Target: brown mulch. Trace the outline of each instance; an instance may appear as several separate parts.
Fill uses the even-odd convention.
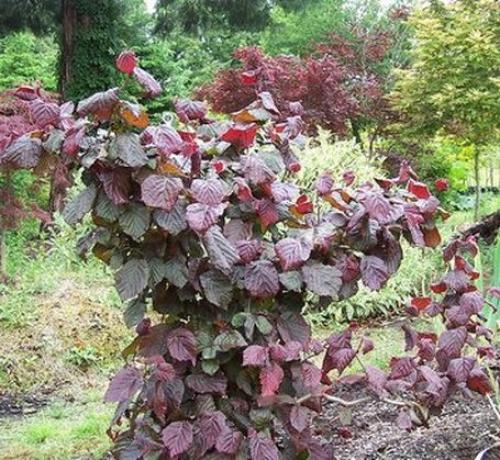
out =
[[[350,409],[346,409],[334,404],[328,405],[321,416],[315,421],[316,433],[333,446],[336,460],[474,460],[477,454],[486,448],[496,444],[500,441],[500,425],[487,401],[483,399],[466,400],[456,396],[445,408],[441,414],[431,418],[429,428],[418,428],[409,433],[401,429],[396,425],[397,407],[381,402],[375,401]],[[338,425],[344,425],[345,429],[338,430]],[[360,398],[358,394],[346,399]]]

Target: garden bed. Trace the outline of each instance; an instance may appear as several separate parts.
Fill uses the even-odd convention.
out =
[[[476,398],[473,402],[457,397],[446,406],[442,414],[431,419],[430,428],[419,428],[409,433],[399,428],[396,423],[397,408],[382,402],[374,401],[352,409],[352,423],[343,430],[332,430],[332,426],[337,427],[340,414],[346,410],[334,404],[328,405],[323,413],[315,422],[316,432],[335,447],[335,459],[340,460],[373,460],[377,459],[404,460],[473,460],[480,451],[500,441],[500,427],[491,408],[486,400]],[[357,389],[350,397],[352,399],[361,397]],[[347,393],[343,398],[350,399]]]

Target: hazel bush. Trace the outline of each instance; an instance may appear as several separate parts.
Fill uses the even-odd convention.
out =
[[[322,341],[315,340],[301,310],[312,295],[318,308],[353,295],[361,283],[374,291],[380,289],[397,270],[403,256],[400,241],[403,237],[416,246],[438,247],[441,239],[435,222],[445,215],[438,202],[406,163],[397,177],[358,185],[354,171],[338,179],[327,173],[318,176],[312,190],[302,190],[293,182],[300,165],[291,148],[302,144],[302,120],[298,114],[283,119],[269,93],[259,93],[257,100],[225,121],[211,121],[203,101],[176,101],[179,124],[151,125],[141,106],[121,99],[119,87],[86,98],[44,132],[41,139],[56,137],[65,157],[83,170],[84,189],[64,208],[66,222],[74,225],[90,213],[95,228],[77,244],[80,253],[91,252],[114,269],[117,290],[126,307],[125,320],[138,334],[123,352],[127,364],[112,378],[104,399],[118,404],[109,432],[114,442],[113,455],[119,459],[237,459],[270,460],[299,458],[319,460],[333,458],[332,449],[313,434],[313,419],[326,401],[342,404],[365,401],[343,401],[334,392],[348,366],[374,350],[374,344],[353,326]],[[443,318],[443,334],[418,332],[405,323],[406,352],[392,358],[387,371],[363,364],[364,373],[346,379],[364,384],[373,395],[401,408],[398,423],[405,429],[428,424],[430,415],[440,410],[454,392],[487,394],[492,388],[480,361],[493,352],[487,343],[492,333],[479,323],[483,300],[472,281],[478,276],[465,257],[477,250],[474,239],[452,241],[443,254],[451,269],[432,288],[435,297],[414,299],[406,310],[410,318],[425,315]],[[151,75],[142,72],[133,58],[121,56],[118,67],[137,77],[148,97],[158,93],[159,87]],[[32,155],[34,143],[41,153],[45,144],[28,135],[25,141],[31,147],[18,146],[17,155]],[[10,158],[14,151],[9,146],[0,158]]]

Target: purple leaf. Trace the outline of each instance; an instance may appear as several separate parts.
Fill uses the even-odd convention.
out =
[[[35,123],[38,127],[42,129],[49,125],[55,125],[58,123],[60,116],[60,111],[59,106],[55,103],[46,102],[41,99],[35,99],[29,103],[29,108],[33,119]]]
[[[245,270],[244,281],[245,287],[253,297],[261,299],[273,297],[279,293],[279,274],[272,262],[265,260],[259,260],[250,263]]]
[[[169,352],[173,358],[179,361],[190,361],[194,367],[196,363],[197,353],[196,338],[192,332],[184,328],[179,328],[170,332],[167,337],[167,346]]]
[[[439,351],[449,360],[459,357],[462,349],[466,341],[467,337],[467,332],[466,328],[462,326],[458,328],[444,331],[439,338],[438,345]]]
[[[143,69],[139,67],[135,67],[133,74],[138,83],[144,88],[146,97],[155,97],[159,95],[162,91],[161,86],[152,75]]]
[[[130,170],[127,168],[115,168],[113,170],[99,174],[99,178],[103,185],[104,190],[109,199],[116,205],[125,204],[129,202],[132,189],[132,184],[130,174]]]
[[[305,431],[310,425],[311,417],[310,410],[305,407],[296,405],[291,408],[290,414],[290,423],[294,429],[298,431],[299,433]]]
[[[205,233],[212,225],[216,224],[219,218],[223,214],[227,204],[220,204],[216,206],[198,203],[194,203],[187,206],[186,219],[191,229],[199,233]]]
[[[366,256],[362,258],[360,269],[361,269],[362,279],[365,285],[372,290],[378,290],[385,285],[387,281],[389,276],[386,263],[381,259],[377,257],[373,256]]]
[[[27,134],[18,138],[3,151],[0,151],[0,164],[11,164],[16,167],[29,169],[37,166],[43,150],[40,139],[32,138]]]
[[[216,441],[216,448],[218,452],[223,453],[230,455],[233,455],[237,453],[243,439],[241,432],[232,430],[226,427],[226,428],[219,436]]]
[[[173,422],[162,431],[162,438],[164,445],[169,449],[170,457],[175,457],[187,451],[193,442],[193,432],[192,425],[188,422],[185,421],[181,422]]]
[[[398,415],[397,419],[397,423],[400,428],[405,430],[410,431],[412,427],[412,422],[411,417],[408,411],[406,410],[401,410]]]
[[[311,336],[311,331],[310,327],[304,319],[303,316],[296,312],[288,311],[279,316],[277,324],[278,331],[283,341],[287,344],[291,342],[297,342],[305,347],[309,343]]]
[[[228,240],[234,244],[239,241],[246,240],[250,240],[253,234],[252,231],[252,224],[248,222],[245,222],[239,219],[234,219],[227,222],[224,226],[224,234]]]
[[[328,349],[323,362],[322,371],[326,373],[333,369],[337,369],[340,375],[344,371],[346,367],[350,364],[356,355],[357,354],[355,350],[351,348],[340,348],[340,349],[330,346]]]
[[[389,201],[380,193],[374,192],[370,192],[367,196],[363,203],[368,213],[371,218],[377,220],[381,224],[385,224],[391,221],[392,217],[392,207]]]
[[[186,377],[186,383],[189,388],[194,391],[200,394],[214,393],[217,394],[225,394],[227,387],[227,381],[226,377],[222,374],[218,374],[211,376],[204,374],[191,374]]]
[[[241,240],[234,243],[239,256],[243,262],[247,264],[256,259],[260,254],[262,250],[262,245],[261,241],[255,239],[253,240]]]
[[[369,388],[373,391],[380,397],[385,396],[386,392],[385,388],[384,388],[387,381],[387,374],[381,370],[375,367],[371,366],[366,366],[366,374]]]
[[[169,125],[164,124],[159,126],[150,126],[141,134],[141,141],[146,144],[150,145],[154,145],[157,149],[160,155],[167,156],[180,152],[184,146],[184,142],[177,131]]]
[[[125,367],[118,372],[112,379],[103,399],[107,402],[120,402],[129,400],[142,386],[143,382],[142,376],[136,368],[130,367]]]
[[[152,174],[144,180],[141,186],[143,202],[148,206],[162,209],[166,211],[171,211],[176,204],[179,194],[183,187],[182,181],[178,178],[172,178],[160,175]]]
[[[339,291],[342,284],[342,273],[336,268],[332,266],[319,263],[312,263],[303,267],[302,270],[303,277],[308,289],[314,293],[321,296],[337,297]]]
[[[201,120],[205,118],[207,114],[208,110],[206,104],[201,101],[197,101],[184,99],[182,100],[176,100],[174,104],[176,112],[179,117],[183,122],[187,123],[193,120]]]
[[[243,366],[252,366],[263,367],[268,363],[269,357],[268,349],[264,347],[257,345],[251,345],[244,350],[243,355]]]
[[[103,92],[98,92],[83,100],[78,103],[77,110],[78,115],[83,116],[90,114],[104,115],[104,118],[108,118],[112,110],[119,100],[118,93],[118,88],[114,88]]]
[[[449,364],[447,371],[447,374],[454,382],[459,383],[466,382],[468,378],[470,373],[474,367],[477,362],[475,358],[469,357],[460,358],[452,359]]]
[[[323,196],[331,193],[334,183],[331,173],[327,172],[320,175],[318,179],[316,180],[315,184],[315,188],[318,194]]]
[[[208,450],[215,445],[216,441],[224,431],[227,429],[226,424],[226,418],[222,412],[218,411],[208,412],[204,413],[200,416],[198,420],[198,424],[200,432],[204,439],[204,443]]]
[[[214,225],[208,229],[204,236],[203,240],[213,265],[222,272],[226,274],[230,273],[233,267],[240,259],[235,247],[224,236],[220,227],[215,225]]]
[[[272,170],[266,163],[263,158],[256,154],[252,154],[243,158],[242,163],[243,171],[245,179],[254,185],[258,185],[267,184],[273,182],[276,178],[275,174]]]
[[[392,358],[390,363],[391,371],[390,375],[390,379],[400,379],[404,378],[408,376],[415,371],[416,367],[415,363],[413,358],[407,357],[401,358]]]
[[[191,186],[191,192],[194,199],[201,203],[209,205],[217,205],[221,203],[229,193],[229,190],[225,182],[219,179],[195,179]]]
[[[274,442],[271,438],[267,436],[262,433],[251,432],[249,439],[250,455],[251,460],[279,460],[279,452]]]
[[[282,268],[286,271],[298,268],[309,259],[312,249],[312,244],[303,238],[302,239],[290,238],[286,238],[279,241],[275,246],[275,250],[280,262]]]
[[[149,276],[149,267],[147,261],[143,259],[138,259],[134,258],[126,262],[115,275],[116,288],[122,301],[127,301],[139,295],[146,288]]]

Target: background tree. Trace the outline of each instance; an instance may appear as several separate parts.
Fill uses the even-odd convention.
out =
[[[437,0],[429,6],[415,12],[409,20],[415,31],[415,45],[411,51],[412,64],[409,69],[397,71],[398,78],[394,95],[395,105],[405,116],[404,128],[409,135],[431,135],[441,132],[452,136],[474,147],[474,155],[476,186],[476,218],[478,213],[479,195],[479,156],[488,144],[498,139],[500,114],[499,92],[500,80],[497,73],[500,51],[498,46],[500,11],[495,0],[460,0],[447,4]]]

